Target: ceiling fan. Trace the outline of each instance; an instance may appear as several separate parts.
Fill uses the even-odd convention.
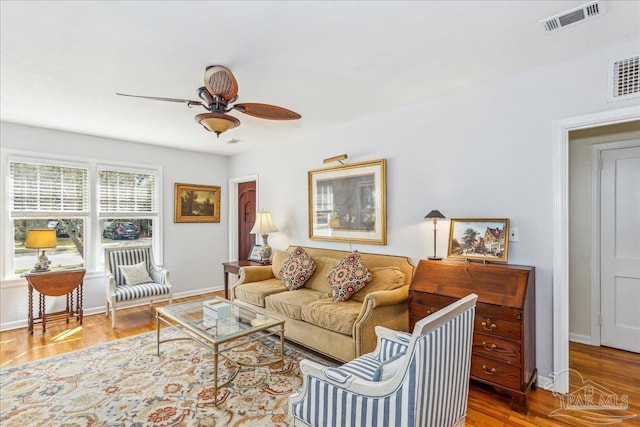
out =
[[[186,103],[189,108],[200,105],[210,112],[197,115],[193,118],[207,130],[216,133],[218,137],[223,132],[240,125],[240,121],[236,118],[227,114],[232,109],[254,117],[273,120],[294,120],[302,118],[300,114],[282,107],[260,103],[239,103],[230,105],[238,99],[238,83],[231,71],[226,67],[219,65],[206,67],[203,87],[198,88],[197,95],[202,100],[194,100],[136,95],[116,93],[116,95],[149,99],[154,100]]]

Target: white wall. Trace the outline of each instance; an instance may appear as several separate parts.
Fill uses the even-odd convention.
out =
[[[227,199],[228,161],[226,157],[147,145],[25,126],[2,122],[0,126],[1,149],[12,149],[94,159],[159,166],[163,168],[162,196],[163,234],[163,264],[169,270],[175,296],[181,297],[223,288],[222,263],[227,260],[228,226],[227,211],[223,208],[220,223],[173,223],[174,182],[222,186],[221,198],[223,207]],[[25,326],[27,317],[27,288],[25,280],[0,282],[0,330]],[[105,310],[105,285],[103,272],[88,272],[84,285],[84,314],[91,314]],[[48,305],[61,303],[52,301]]]
[[[519,227],[519,242],[510,243],[509,263],[536,266],[537,366],[541,375],[548,376],[552,371],[552,329],[553,121],[637,104],[637,100],[607,103],[608,68],[611,61],[640,54],[639,43],[635,42],[559,63],[531,70],[455,94],[331,128],[306,137],[230,158],[230,177],[259,174],[259,208],[269,210],[280,231],[270,235],[269,242],[275,248],[283,248],[290,244],[349,249],[348,244],[310,241],[307,230],[307,170],[322,167],[322,159],[347,152],[350,162],[387,158],[387,246],[352,245],[359,251],[405,255],[416,261],[431,255],[433,244],[430,224],[422,218],[432,209],[438,209],[449,218],[510,217],[512,227]],[[439,222],[438,254],[446,254],[448,223]]]

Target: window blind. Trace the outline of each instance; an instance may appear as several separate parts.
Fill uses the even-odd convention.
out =
[[[99,213],[138,214],[157,214],[157,203],[156,176],[152,174],[130,172],[109,170],[98,170],[99,198]]]
[[[10,192],[12,215],[18,215],[28,213],[55,213],[88,214],[88,168],[82,168],[12,161],[10,165]]]

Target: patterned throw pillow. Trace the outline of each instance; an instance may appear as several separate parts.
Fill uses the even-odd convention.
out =
[[[284,263],[279,272],[280,279],[281,279],[289,291],[295,290],[303,286],[306,281],[310,278],[315,270],[316,266],[314,262],[307,254],[303,248],[299,246],[295,249]]]
[[[372,275],[364,265],[361,260],[360,254],[355,251],[348,255],[335,267],[328,274],[327,279],[332,288],[333,301],[345,301],[361,289],[365,287],[372,279]]]

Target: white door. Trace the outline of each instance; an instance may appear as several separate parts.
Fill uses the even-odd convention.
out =
[[[601,345],[640,353],[640,146],[602,151],[601,188],[601,309]]]

